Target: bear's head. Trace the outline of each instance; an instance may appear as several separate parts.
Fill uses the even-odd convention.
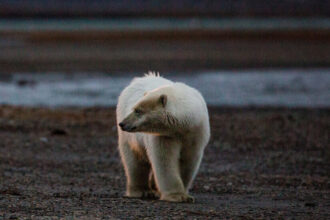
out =
[[[119,124],[122,130],[128,132],[140,132],[149,133],[157,135],[166,135],[170,133],[171,129],[177,120],[175,118],[170,112],[168,107],[169,103],[169,95],[165,88],[163,89],[158,89],[155,91],[147,92],[138,102],[133,108],[131,113],[121,122]]]

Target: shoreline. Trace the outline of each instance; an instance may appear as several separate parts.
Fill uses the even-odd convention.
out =
[[[325,108],[330,107],[329,102],[330,69],[322,69],[295,69],[261,70],[227,71],[222,70],[216,71],[211,71],[195,72],[191,74],[178,72],[174,73],[160,72],[162,76],[174,82],[181,82],[191,86],[199,90],[209,105],[245,107],[251,106],[270,107],[304,107]],[[87,106],[115,106],[117,102],[117,98],[124,87],[128,85],[134,77],[142,77],[144,72],[131,74],[126,73],[118,74],[95,73],[91,74],[85,73],[77,73],[69,74],[63,73],[34,73],[10,74],[6,77],[0,78],[0,93],[7,96],[0,96],[0,104],[6,104],[32,106]]]

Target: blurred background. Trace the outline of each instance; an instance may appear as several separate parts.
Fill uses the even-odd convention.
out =
[[[221,1],[209,0],[205,1],[183,0],[151,1],[139,0],[135,1],[75,0],[1,0],[0,5],[0,104],[42,106],[114,106],[119,93],[134,76],[140,76],[150,70],[159,72],[170,79],[183,81],[199,89],[205,97],[209,105],[224,106],[278,106],[301,107],[330,107],[330,2],[319,0],[284,0],[271,2],[256,0]]]

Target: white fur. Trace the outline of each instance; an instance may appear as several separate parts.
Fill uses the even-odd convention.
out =
[[[154,134],[138,132],[139,133],[130,133],[123,131],[118,125],[119,148],[127,179],[127,188],[126,195],[132,197],[143,197],[153,193],[148,185],[149,173],[151,172],[161,199],[176,202],[192,201],[193,197],[189,196],[188,191],[196,175],[203,155],[204,149],[209,140],[210,132],[208,111],[204,99],[198,91],[182,83],[175,83],[169,80],[165,79],[154,73],[149,73],[143,77],[134,79],[129,86],[125,88],[119,97],[117,108],[117,123],[122,122],[132,111],[133,107],[142,102],[164,94],[167,96],[166,111],[171,113],[179,121],[178,126],[170,129],[165,133]]]

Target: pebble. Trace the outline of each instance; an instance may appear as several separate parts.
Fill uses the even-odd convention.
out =
[[[45,137],[40,137],[40,141],[46,143],[48,142],[48,139]]]

